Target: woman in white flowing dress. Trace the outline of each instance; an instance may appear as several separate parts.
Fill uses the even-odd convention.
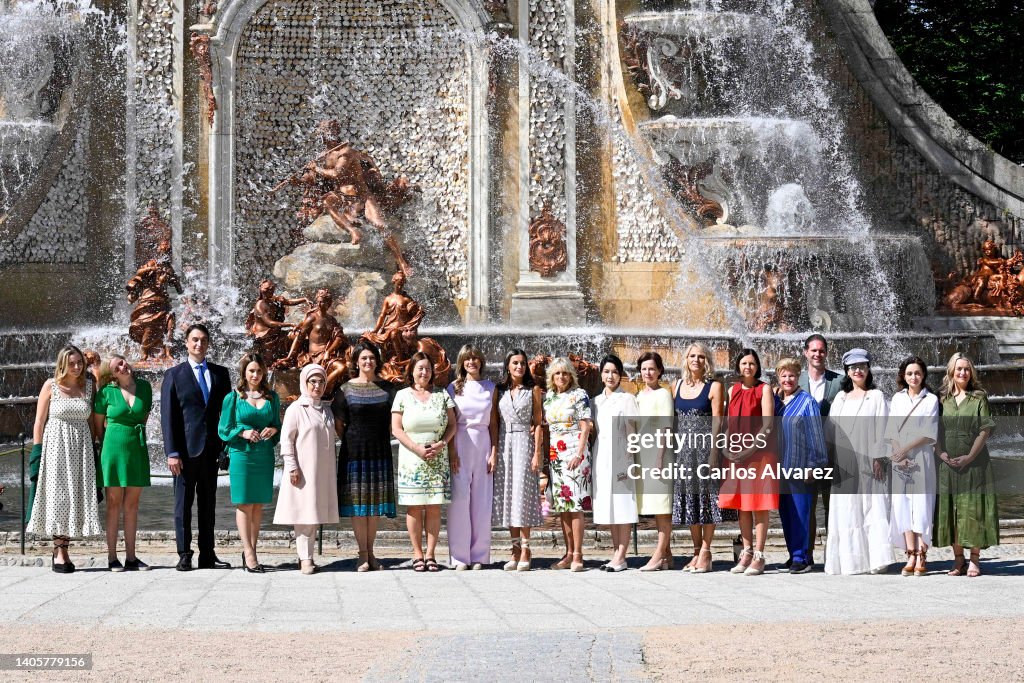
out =
[[[605,571],[618,572],[627,569],[626,557],[630,533],[630,526],[638,521],[637,506],[634,480],[628,476],[628,468],[633,461],[626,448],[629,435],[636,433],[638,428],[638,408],[636,398],[621,388],[623,365],[618,356],[608,355],[599,364],[604,391],[594,398],[594,418],[597,438],[593,466],[593,520],[595,524],[610,526],[614,556],[602,567]]]
[[[892,463],[892,495],[891,528],[893,545],[905,548],[907,563],[900,573],[904,576],[923,575],[927,572],[926,559],[927,551],[932,543],[933,518],[936,488],[936,470],[934,446],[938,437],[939,405],[937,396],[928,390],[926,383],[927,369],[923,359],[912,357],[901,362],[896,381],[901,389],[892,397],[885,439],[889,444]]]
[[[57,573],[72,573],[76,569],[68,554],[70,539],[101,535],[97,504],[97,486],[93,438],[93,425],[91,421],[94,388],[92,376],[86,372],[84,356],[76,346],[68,345],[61,349],[57,357],[55,377],[44,382],[38,401],[33,436],[33,458],[39,461],[38,480],[35,487],[31,512],[26,531],[41,536],[48,535],[53,538],[52,570]]]
[[[831,406],[828,424],[829,439],[835,446],[835,465],[832,484],[826,550],[825,573],[832,574],[883,573],[894,560],[891,538],[885,462],[888,454],[883,440],[887,423],[888,409],[884,395],[875,388],[870,369],[870,357],[864,349],[854,348],[843,355],[845,374],[841,391]]]

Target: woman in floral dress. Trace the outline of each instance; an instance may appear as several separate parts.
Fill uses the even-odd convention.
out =
[[[407,506],[406,523],[414,554],[413,570],[437,572],[440,568],[434,556],[441,525],[441,505],[451,502],[451,472],[458,472],[459,462],[454,447],[448,448],[457,431],[454,403],[447,392],[435,389],[433,385],[434,366],[431,358],[426,353],[418,352],[410,359],[406,380],[410,386],[397,392],[392,409],[392,432],[400,444],[398,461],[397,484],[398,504]],[[426,554],[423,548],[423,534],[426,533]]]
[[[561,357],[552,360],[547,369],[547,384],[550,388],[545,395],[543,406],[550,437],[549,463],[554,503],[551,510],[560,514],[563,533],[566,543],[566,554],[552,568],[583,571],[582,545],[583,541],[583,512],[592,509],[592,477],[588,438],[592,428],[590,401],[585,391],[579,387],[575,369],[568,359]]]

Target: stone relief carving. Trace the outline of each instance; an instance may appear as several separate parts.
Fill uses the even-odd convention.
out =
[[[549,277],[566,270],[567,262],[566,229],[564,224],[554,217],[549,208],[546,204],[541,215],[531,221],[529,228],[529,261],[530,269],[538,273],[543,277]]]
[[[207,108],[207,120],[209,126],[213,125],[217,104],[213,88],[212,64],[210,50],[210,36],[206,34],[193,33],[190,40],[190,51],[198,66],[203,95],[205,99]]]
[[[674,157],[669,157],[669,161],[663,168],[662,173],[670,189],[679,201],[692,210],[699,220],[706,224],[713,223],[725,217],[725,212],[721,203],[705,195],[702,186],[702,181],[714,172],[714,162],[710,159],[688,167]]]
[[[681,47],[675,42],[662,36],[652,36],[641,31],[627,28],[622,23],[623,62],[631,76],[638,91],[647,98],[648,107],[653,111],[658,111],[664,108],[670,99],[680,100],[685,92],[673,83],[681,81],[682,62],[690,58],[690,49],[685,46]]]

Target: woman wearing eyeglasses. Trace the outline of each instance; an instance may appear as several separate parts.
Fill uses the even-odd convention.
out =
[[[830,409],[828,431],[836,452],[831,491],[825,569],[828,574],[884,573],[895,560],[890,532],[887,472],[885,465],[889,451],[884,442],[888,413],[885,396],[875,387],[867,351],[856,347],[843,355],[844,375],[840,391]]]

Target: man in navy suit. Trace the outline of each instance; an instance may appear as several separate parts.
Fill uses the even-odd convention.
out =
[[[799,377],[799,387],[810,394],[818,404],[822,418],[827,418],[832,403],[840,391],[842,375],[827,369],[827,342],[821,334],[812,334],[805,340],[803,354],[807,362],[807,368]],[[816,510],[818,495],[821,495],[827,521],[829,506],[829,495],[831,482],[822,480],[818,491],[813,492],[810,514],[810,554],[807,562],[813,566],[813,551],[815,543],[817,527]],[[829,443],[830,461],[832,458],[832,447]]]
[[[215,503],[219,458],[223,445],[217,433],[223,399],[231,391],[229,374],[227,368],[205,361],[210,342],[209,330],[203,324],[192,324],[185,333],[188,360],[168,370],[163,380],[161,391],[161,420],[165,452],[173,479],[175,501],[174,522],[179,561],[176,567],[180,572],[192,570],[191,527],[193,502],[198,498],[198,528],[199,568],[229,568],[229,564],[218,559],[214,550]]]

